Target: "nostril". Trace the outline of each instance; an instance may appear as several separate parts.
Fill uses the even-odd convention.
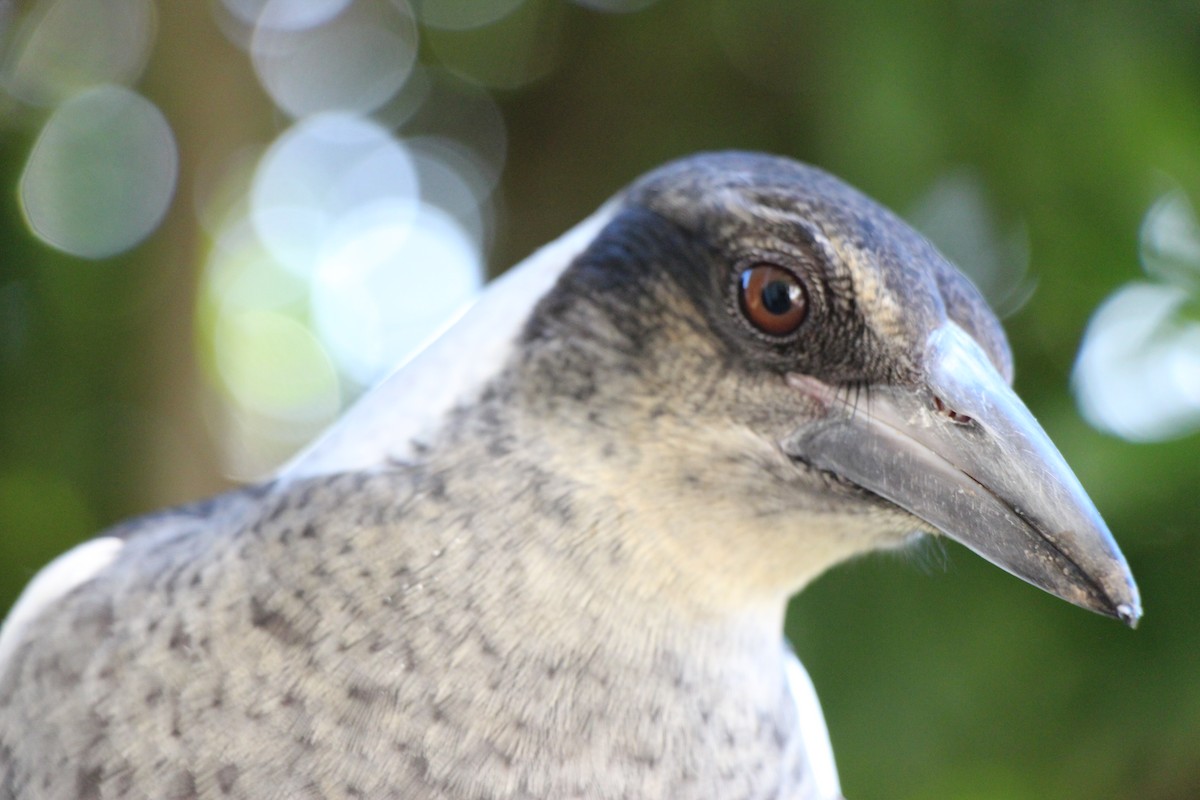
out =
[[[964,414],[959,413],[951,408],[939,397],[935,395],[933,398],[935,408],[937,412],[947,417],[956,424],[964,425],[968,425],[972,423],[972,418]]]

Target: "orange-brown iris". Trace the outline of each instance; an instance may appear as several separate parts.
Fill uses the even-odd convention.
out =
[[[740,307],[747,319],[760,331],[773,336],[783,336],[793,333],[803,322],[807,314],[808,300],[804,285],[792,272],[772,264],[757,264],[743,271],[740,278]]]

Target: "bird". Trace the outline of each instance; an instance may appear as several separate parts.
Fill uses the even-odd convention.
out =
[[[1135,626],[1143,610],[1131,572],[1094,504],[1012,387],[1013,361],[1002,327],[970,281],[900,218],[831,174],[782,156],[726,151],[681,157],[632,182],[581,223],[494,281],[441,335],[362,398],[329,432],[264,482],[117,525],[55,560],[32,580],[0,630],[0,798],[389,798],[455,800],[535,798],[779,798],[833,800],[843,792],[813,683],[782,634],[787,600],[835,563],[943,535],[1052,595]]]

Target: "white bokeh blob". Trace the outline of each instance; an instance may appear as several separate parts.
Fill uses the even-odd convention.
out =
[[[278,30],[301,30],[321,25],[335,18],[351,5],[354,0],[221,0],[222,4],[232,16],[245,26],[263,26]]]
[[[265,247],[279,262],[299,276],[309,276],[332,230],[346,218],[374,204],[384,203],[398,218],[395,224],[403,224],[417,213],[419,190],[415,168],[407,151],[381,126],[353,115],[319,115],[296,124],[273,143],[261,160],[252,185],[250,215]]]
[[[314,278],[312,302],[316,329],[345,374],[361,386],[373,384],[423,344],[473,299],[482,284],[483,267],[477,246],[451,215],[424,203],[414,220],[399,225],[391,214],[362,214],[327,250]]]
[[[3,79],[7,91],[27,103],[38,105],[53,105],[84,89],[105,84],[132,85],[142,73],[154,38],[156,25],[155,6],[150,0],[108,0],[92,3],[69,0],[55,0],[37,5],[19,27],[12,41],[7,43]]]
[[[1132,441],[1149,442],[1174,438],[1200,429],[1200,323],[1179,319],[1179,310],[1188,300],[1189,292],[1174,286],[1136,282],[1125,285],[1105,301],[1091,318],[1074,368],[1073,383],[1080,410],[1094,427]]]
[[[168,208],[174,192],[178,169],[178,153],[172,132],[162,113],[149,101],[124,87],[104,86],[84,92],[63,103],[47,121],[35,143],[19,181],[19,195],[28,226],[44,242],[67,253],[86,258],[105,258],[133,247],[156,228]]]
[[[1143,265],[1148,275],[1174,285],[1195,290],[1200,289],[1200,225],[1186,193],[1177,189],[1166,194],[1153,204],[1145,216],[1140,231],[1140,253]]]
[[[417,56],[418,36],[416,23],[406,6],[389,3],[359,4],[322,24],[303,28],[283,27],[260,23],[255,29],[250,46],[251,57],[260,81],[278,107],[294,118],[330,111],[368,113],[383,105],[399,91],[412,72]],[[271,0],[263,10],[262,20],[271,20],[276,4],[287,5],[295,0]]]

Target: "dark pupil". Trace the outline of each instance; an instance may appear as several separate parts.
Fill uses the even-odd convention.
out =
[[[792,295],[790,283],[778,280],[767,284],[762,290],[761,296],[763,307],[770,313],[777,316],[785,314],[792,308]]]

